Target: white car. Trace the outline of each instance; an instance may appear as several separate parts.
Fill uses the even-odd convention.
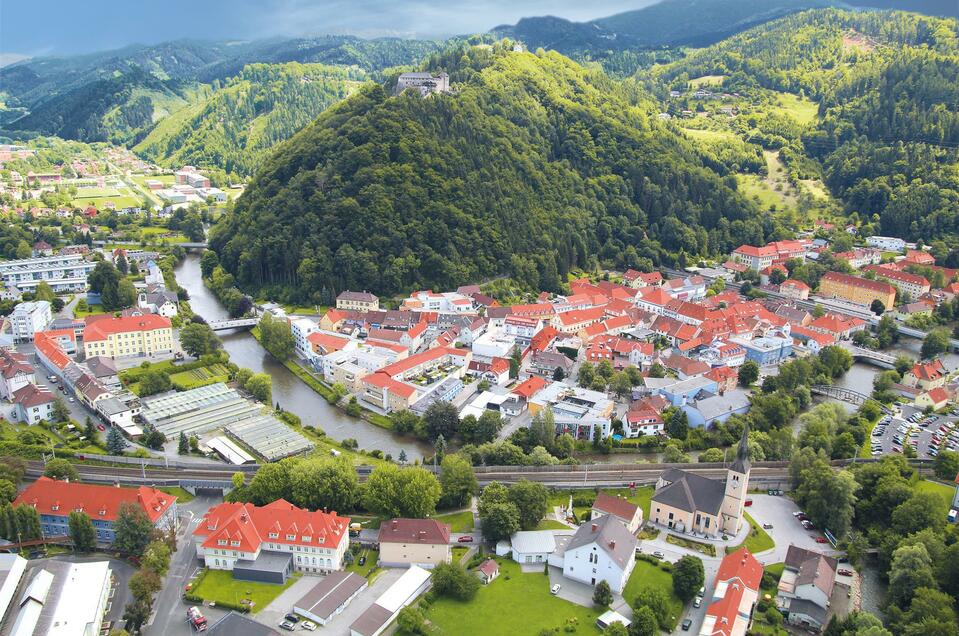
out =
[[[697,608],[701,607],[703,598],[699,596],[697,596],[694,601],[693,604],[695,608]]]
[[[561,589],[561,585],[557,583],[553,585],[550,589],[551,594],[556,595],[560,590]]]
[[[311,621],[304,621],[300,623],[302,629],[309,631],[314,631],[317,629],[317,625]]]

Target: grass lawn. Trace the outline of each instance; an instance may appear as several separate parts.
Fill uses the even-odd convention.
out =
[[[955,487],[927,480],[918,480],[913,485],[914,490],[921,492],[931,492],[939,496],[941,502],[941,515],[944,519],[949,512],[955,491]]]
[[[517,563],[510,560],[497,559],[500,565],[500,576],[488,586],[482,586],[473,601],[463,602],[442,597],[433,603],[426,612],[438,635],[481,634],[492,636],[533,635],[545,630],[556,628],[562,633],[585,634],[600,634],[594,622],[601,612],[574,604],[549,594],[549,579],[540,572],[524,574]],[[572,625],[571,632],[562,631],[567,624]]]
[[[740,141],[740,137],[729,131],[720,131],[704,129],[686,128],[682,129],[690,138],[701,141],[708,142]]]
[[[636,597],[640,590],[648,588],[659,588],[668,593],[672,611],[673,621],[666,631],[673,631],[682,613],[683,607],[682,601],[678,598],[673,590],[672,574],[649,562],[641,559],[637,561],[623,592],[624,599],[631,605],[635,602]]]
[[[779,93],[777,97],[778,107],[783,113],[792,117],[801,124],[812,124],[818,117],[818,104],[806,98],[790,93]]]
[[[777,563],[768,565],[764,569],[764,573],[771,573],[777,581],[777,585],[768,588],[762,587],[760,591],[761,595],[769,594],[772,598],[776,595],[778,586],[778,581],[782,574],[784,569],[784,563]]]
[[[687,538],[681,537],[671,534],[667,534],[666,541],[669,543],[699,552],[709,556],[716,556],[716,550],[714,545],[707,543],[692,540]]]
[[[103,309],[102,305],[96,304],[92,305],[88,305],[87,311],[81,311],[74,306],[74,314],[75,318],[83,318],[90,315],[97,315],[107,313]]]
[[[569,530],[570,527],[558,521],[550,519],[542,519],[536,527],[535,530]]]
[[[725,75],[706,75],[693,79],[689,80],[690,87],[694,89],[706,86],[716,86],[721,85],[725,78]]]
[[[464,511],[433,515],[433,518],[443,523],[450,524],[452,532],[466,533],[473,531],[473,515],[469,509]]]
[[[191,501],[196,497],[181,487],[163,487],[158,489],[168,494],[176,496],[178,504],[183,504]]]
[[[465,546],[454,546],[452,549],[452,563],[459,563],[463,556],[468,552],[470,548]]]
[[[229,381],[229,371],[223,364],[213,364],[213,365],[175,373],[169,376],[174,387],[178,390],[183,391],[208,385],[220,382],[225,383]]]
[[[751,552],[755,554],[774,548],[775,544],[771,537],[762,528],[748,513],[744,513],[746,519],[749,523],[751,527],[749,535],[742,544],[732,547],[726,549],[727,553],[733,552],[744,546]]]
[[[376,568],[379,551],[375,550],[365,549],[359,552],[355,557],[353,562],[346,567],[346,571],[356,573],[365,578],[369,576],[372,570]],[[366,563],[362,566],[359,565],[359,560],[361,556],[366,556]]]
[[[251,599],[254,604],[252,612],[255,613],[264,608],[302,575],[296,572],[282,585],[235,580],[231,572],[222,570],[208,570],[200,583],[191,591],[207,602],[226,603],[237,605],[245,598]]]

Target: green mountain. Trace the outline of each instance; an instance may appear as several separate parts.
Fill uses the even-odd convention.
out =
[[[200,99],[204,92],[202,85],[225,81],[238,74],[249,64],[260,63],[279,64],[290,62],[315,63],[355,66],[368,72],[375,72],[395,66],[414,64],[442,46],[439,42],[388,38],[366,40],[350,36],[324,36],[315,38],[265,40],[243,43],[178,41],[149,46],[136,45],[119,50],[67,58],[36,58],[0,68],[0,135],[23,137],[37,134],[52,135],[84,141],[112,141],[118,143],[135,143],[141,140],[155,123]]]
[[[655,106],[638,95],[632,82],[621,85],[554,52],[539,55],[512,52],[498,45],[452,49],[429,60],[428,68],[450,72],[453,93],[422,98],[410,92],[392,97],[382,86],[370,86],[324,112],[315,122],[277,147],[230,213],[213,228],[210,239],[222,265],[244,290],[293,299],[317,299],[323,287],[371,289],[389,295],[417,287],[447,288],[505,273],[533,288],[559,289],[569,270],[599,263],[620,266],[667,260],[678,253],[720,253],[751,237],[761,240],[766,230],[753,207],[681,137],[666,129],[654,116]]]
[[[238,76],[228,79],[221,89],[158,123],[133,150],[162,165],[174,166],[188,164],[221,168],[227,172],[248,175],[257,167],[265,151],[302,128],[329,106],[353,93],[369,75],[359,67],[332,66],[291,62],[284,64],[256,64],[245,67]]]
[[[957,20],[925,17],[910,13],[825,10],[793,15],[747,31],[715,45],[695,52],[679,62],[653,69],[651,76],[665,88],[684,89],[690,78],[719,77],[726,92],[746,93],[756,89],[811,98],[819,106],[815,122],[801,131],[776,135],[759,135],[768,148],[777,149],[793,180],[808,179],[810,166],[819,170],[831,192],[840,200],[845,211],[867,222],[866,231],[928,241],[943,238],[959,245],[959,91],[959,45]],[[740,127],[736,132],[753,139],[755,131]]]

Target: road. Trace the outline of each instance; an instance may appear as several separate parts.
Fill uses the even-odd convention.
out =
[[[217,497],[199,496],[191,502],[177,505],[181,524],[177,536],[177,550],[172,556],[169,572],[164,579],[164,584],[154,604],[155,614],[152,621],[143,631],[147,634],[161,636],[172,636],[192,634],[193,632],[185,618],[187,606],[181,599],[182,592],[190,579],[200,566],[192,542],[192,532],[208,509],[223,500]],[[203,607],[203,612],[211,624],[225,613],[220,610]]]

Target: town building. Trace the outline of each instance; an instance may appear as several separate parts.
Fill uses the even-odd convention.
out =
[[[85,260],[83,254],[62,254],[58,255],[0,262],[0,278],[6,286],[15,286],[21,291],[34,291],[40,282],[47,282],[55,293],[83,291],[87,286],[87,277],[95,266],[94,262]]]
[[[885,251],[901,253],[906,249],[906,242],[902,239],[893,237],[877,236],[871,236],[866,238],[867,245]]]
[[[863,268],[864,271],[873,272],[877,277],[893,284],[900,291],[900,299],[904,301],[912,301],[929,292],[931,288],[930,283],[925,277],[882,265],[870,265]],[[886,304],[886,308],[892,307]]]
[[[476,308],[472,298],[458,292],[450,292],[436,293],[431,290],[423,290],[415,292],[401,303],[400,309],[405,311],[434,312],[444,314],[476,314]]]
[[[621,593],[635,565],[635,555],[638,539],[616,515],[607,514],[581,525],[566,546],[563,556],[563,576],[567,578],[594,586],[601,581],[606,581],[614,593]]]
[[[408,409],[421,397],[450,377],[461,379],[465,374],[471,358],[471,351],[453,348],[438,347],[427,350],[392,363],[362,378],[361,400],[386,412]]]
[[[682,410],[686,413],[689,427],[705,428],[715,423],[724,423],[734,414],[742,415],[749,411],[750,405],[749,397],[745,392],[733,390],[727,392],[723,395],[711,395],[707,397],[693,399],[682,406]]]
[[[896,288],[892,285],[886,282],[868,279],[835,272],[826,272],[820,280],[819,295],[829,298],[837,298],[868,307],[876,300],[880,301],[885,309],[890,309],[895,306]]]
[[[552,382],[547,385],[528,401],[529,412],[533,417],[547,408],[551,408],[555,422],[557,436],[568,432],[575,439],[592,440],[597,432],[602,440],[610,435],[612,418],[615,404],[605,393],[577,387],[561,382]]]
[[[949,391],[943,387],[937,387],[921,393],[916,396],[914,402],[916,406],[922,409],[931,409],[937,411],[946,407],[951,399]]]
[[[622,522],[630,533],[635,534],[641,526],[643,521],[643,514],[642,509],[624,498],[600,492],[596,497],[591,508],[590,520],[595,520],[605,515],[612,515]]]
[[[379,636],[384,633],[403,608],[411,604],[424,592],[429,588],[430,571],[416,566],[412,566],[350,625],[350,636]]]
[[[799,241],[781,241],[770,243],[761,247],[743,245],[732,252],[732,260],[743,264],[757,272],[775,264],[781,264],[790,259],[805,260],[806,248],[806,243]]]
[[[343,558],[349,543],[348,530],[350,519],[332,512],[310,511],[296,507],[282,498],[264,506],[235,503],[222,503],[211,508],[192,532],[197,555],[209,569],[231,570],[235,579],[275,583],[283,583],[295,571],[310,574],[326,574],[343,568]]]
[[[172,318],[178,315],[178,297],[176,292],[161,290],[156,291],[139,293],[137,306],[146,311],[168,318]]]
[[[22,302],[16,306],[10,316],[10,321],[15,342],[27,342],[32,341],[35,333],[46,329],[52,320],[51,302],[43,300],[37,301]]]
[[[763,573],[763,566],[745,547],[724,556],[716,576],[715,585],[699,636],[746,636],[753,609],[758,600]]]
[[[51,391],[31,383],[27,383],[12,394],[11,399],[14,405],[14,409],[10,416],[15,420],[29,424],[34,424],[44,421],[50,422],[53,418],[53,411],[56,401],[56,397]]]
[[[947,372],[941,360],[935,359],[927,362],[916,362],[904,375],[902,381],[903,384],[910,387],[916,387],[924,391],[943,386],[946,380]]]
[[[725,483],[678,469],[668,469],[659,477],[651,504],[650,518],[653,522],[679,532],[689,532],[715,536],[724,533],[735,535],[741,528],[751,466],[748,456],[748,427],[745,427],[737,452],[736,458],[728,469]]]
[[[293,613],[297,615],[320,625],[325,625],[344,610],[356,597],[359,593],[368,588],[368,580],[353,572],[335,571],[326,576],[293,606]]]
[[[347,290],[340,293],[336,299],[336,309],[341,310],[350,310],[363,312],[379,310],[379,298],[374,294],[367,292],[356,292]]]
[[[174,345],[171,319],[155,314],[115,318],[109,316],[97,317],[88,323],[83,332],[85,357],[102,356],[112,358],[134,356],[149,356],[172,352]]]
[[[787,551],[784,563],[784,570],[779,582],[776,603],[777,607],[791,625],[820,630],[828,623],[830,608],[830,601],[834,588],[838,563],[836,559],[817,552],[790,545]]]
[[[121,504],[132,504],[141,508],[155,528],[164,532],[176,527],[177,514],[176,497],[151,487],[142,486],[133,488],[76,483],[55,480],[42,476],[18,495],[13,505],[27,504],[35,508],[40,516],[41,530],[44,537],[58,537],[69,535],[69,514],[74,511],[84,512],[90,517],[96,532],[97,544],[110,546],[114,540],[114,526]]]
[[[761,366],[780,364],[792,355],[793,340],[787,328],[783,335],[769,335],[757,338],[747,339],[733,339],[746,350],[746,359],[754,361]]]
[[[397,80],[396,92],[401,93],[407,89],[412,88],[424,96],[432,94],[449,92],[449,75],[444,72],[434,75],[429,72],[408,72],[400,74]]]
[[[424,568],[432,568],[441,563],[449,563],[451,559],[450,537],[451,527],[434,519],[414,519],[398,518],[382,522],[379,530],[378,541],[380,545],[379,564],[385,567],[395,567],[418,566]]]
[[[780,284],[779,290],[780,294],[788,298],[803,300],[808,299],[811,289],[807,284],[801,281],[793,279],[788,279]]]
[[[0,398],[7,400],[12,400],[13,394],[20,389],[36,381],[34,368],[29,363],[26,355],[0,348]]]
[[[93,636],[106,632],[105,618],[110,605],[110,597],[113,590],[113,575],[108,561],[74,562],[47,559],[29,568],[16,588],[11,592],[18,602],[10,606],[4,621],[4,633],[13,636],[43,635],[48,636]]]

